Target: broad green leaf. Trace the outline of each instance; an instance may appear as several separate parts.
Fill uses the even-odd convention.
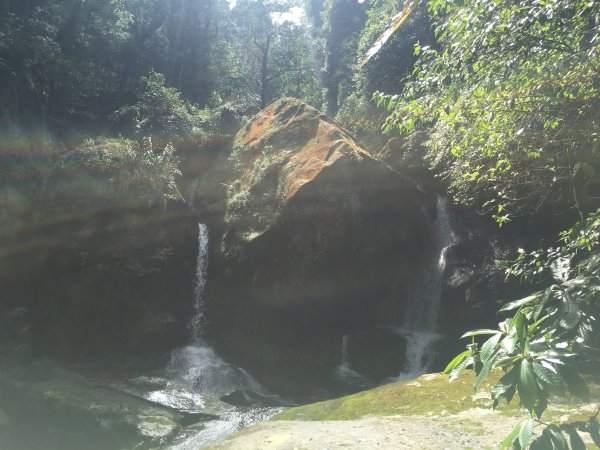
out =
[[[515,383],[508,389],[504,395],[504,397],[506,400],[507,404],[511,403],[513,399],[517,389],[517,383]]]
[[[569,424],[567,425],[562,425],[561,428],[566,432],[569,437],[569,439],[571,450],[585,450],[586,448],[585,444],[574,425]]]
[[[459,364],[468,356],[472,353],[468,350],[467,350],[463,352],[454,357],[446,367],[443,372],[444,374],[448,374]]]
[[[535,421],[532,419],[525,419],[522,423],[519,433],[518,440],[521,448],[526,449],[530,442],[533,436],[533,432],[535,424]]]
[[[475,390],[477,390],[483,381],[484,381],[492,367],[492,362],[488,360],[483,365],[475,380],[474,385]]]
[[[588,423],[586,428],[592,440],[596,446],[600,447],[600,425],[598,422],[596,418],[592,418]]]
[[[531,295],[519,300],[513,301],[506,304],[499,310],[502,311],[506,311],[513,310],[519,308],[524,305],[528,304],[536,300],[540,296],[540,292],[535,294]]]
[[[593,328],[591,324],[585,321],[582,321],[579,323],[578,334],[581,340],[580,342],[585,343],[589,341],[593,338],[594,334],[593,333]]]
[[[521,428],[523,422],[518,422],[515,426],[511,432],[502,442],[500,446],[500,450],[502,450],[509,449],[512,445],[519,435]]]
[[[515,336],[506,336],[500,343],[502,347],[506,352],[506,353],[511,354],[514,352],[515,348],[516,341]]]
[[[551,424],[548,427],[554,448],[558,450],[569,450],[567,442],[565,437],[561,430],[555,425]]]
[[[556,372],[549,369],[536,360],[532,364],[534,372],[537,378],[549,391],[554,392],[560,391],[560,389],[563,383],[562,377]]]
[[[545,359],[542,359],[540,362],[542,366],[556,374],[558,373],[556,369],[552,364],[552,363]]]
[[[518,392],[521,399],[521,402],[528,411],[533,411],[538,394],[538,391],[536,379],[531,362],[525,358],[521,363],[518,382]]]
[[[548,407],[548,401],[546,393],[540,391],[534,407],[533,410],[533,416],[539,420]]]
[[[468,366],[473,364],[473,357],[469,357],[465,359],[460,363],[450,372],[449,381],[450,382],[451,382],[457,379],[464,370]]]
[[[517,335],[522,347],[526,346],[528,324],[525,315],[520,311],[518,311],[513,319],[512,323],[515,328]]]
[[[519,355],[508,357],[497,355],[497,356],[494,362],[494,367],[505,367],[510,365],[514,365],[517,361],[521,359],[521,356]]]
[[[549,431],[546,427],[540,436],[539,436],[531,443],[530,450],[553,450],[553,445],[551,437],[551,433]]]
[[[556,349],[552,349],[545,351],[537,352],[535,356],[542,359],[554,364],[562,365],[566,364],[568,359],[576,355],[575,353],[564,351],[560,349],[554,348]]]
[[[498,330],[486,329],[476,329],[478,330],[473,330],[466,333],[461,336],[461,338],[463,338],[482,335],[487,335],[494,334],[498,333]]]
[[[571,367],[567,366],[562,366],[560,370],[564,380],[570,393],[577,397],[586,401],[589,401],[589,391],[586,383],[576,370]]]
[[[528,326],[528,333],[531,334],[535,331],[537,327],[547,319],[548,319],[549,315],[546,315],[539,319],[535,322]]]
[[[571,295],[567,290],[562,292],[563,305],[563,313],[559,325],[564,328],[568,330],[575,328],[579,322],[582,313],[577,302]]]
[[[500,379],[493,388],[491,393],[494,404],[493,405],[495,408],[502,397],[506,398],[506,394],[510,389],[515,387],[518,377],[520,368],[518,364],[500,378]]]
[[[492,358],[496,350],[497,345],[502,335],[499,331],[497,334],[491,337],[482,345],[480,353],[482,361],[484,363]]]

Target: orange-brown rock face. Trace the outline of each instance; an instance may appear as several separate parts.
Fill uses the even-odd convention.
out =
[[[356,141],[340,126],[312,107],[296,99],[282,99],[265,108],[245,127],[235,137],[231,159],[234,175],[229,185],[226,220],[229,228],[243,241],[251,241],[272,227],[277,221],[280,215],[295,198],[302,195],[302,189],[311,189],[310,185],[326,178],[335,178],[336,185],[329,185],[326,190],[314,193],[315,201],[324,200],[340,195],[348,200],[353,192],[361,191],[370,187],[353,185],[360,177],[360,173],[374,168],[390,176],[391,172],[358,145]]]
[[[262,180],[261,163],[269,159],[280,167],[280,176],[278,182],[278,193],[283,201],[287,201],[305,184],[317,177],[325,168],[334,164],[341,158],[372,158],[342,128],[315,109],[297,100],[285,99],[271,105],[259,113],[253,121],[236,136],[234,145],[244,148],[239,153],[242,161],[255,162],[241,171],[242,189],[250,189]]]
[[[428,200],[413,182],[372,157],[339,125],[315,109],[298,100],[283,99],[265,108],[236,135],[229,161],[231,174],[227,184],[224,219],[218,232],[212,232],[213,251],[217,256],[209,269],[208,316],[231,353],[238,353],[248,358],[270,358],[273,364],[285,363],[276,358],[291,358],[297,360],[304,344],[312,362],[322,368],[338,364],[339,337],[350,330],[367,331],[392,320],[387,313],[390,302],[401,308],[404,292],[430,236],[421,210]],[[273,355],[265,351],[263,345],[274,346]],[[331,349],[324,344],[330,337],[334,343]],[[269,364],[255,361],[263,368]]]

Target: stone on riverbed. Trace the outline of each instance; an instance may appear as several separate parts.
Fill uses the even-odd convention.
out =
[[[186,421],[186,414],[178,412],[173,408],[162,407],[157,404],[111,388],[101,386],[94,380],[49,364],[44,363],[9,369],[3,368],[0,372],[0,400],[7,425],[0,437],[0,448],[22,449],[29,448],[61,449],[80,448],[104,450],[108,448],[131,448],[141,445],[145,448],[161,446],[170,442]]]

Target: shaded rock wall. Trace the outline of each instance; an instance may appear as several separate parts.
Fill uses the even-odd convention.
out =
[[[139,157],[141,150],[123,141],[106,140],[66,154],[54,163],[37,191],[21,194],[21,210],[9,209],[12,217],[0,226],[0,323],[1,347],[21,347],[26,344],[39,353],[92,358],[101,353],[124,352],[156,352],[186,341],[186,330],[179,325],[190,315],[196,249],[189,245],[196,240],[197,224],[186,204],[171,192],[163,191],[166,169],[159,174],[152,171],[157,167]],[[26,178],[11,185],[12,191],[25,188],[32,182]],[[17,313],[20,325],[16,327],[2,327],[3,322],[10,322]]]

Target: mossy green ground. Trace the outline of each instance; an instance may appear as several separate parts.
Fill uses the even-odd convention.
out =
[[[491,389],[502,373],[498,371],[492,372],[479,391],[473,389],[474,373],[466,370],[454,383],[448,383],[448,376],[440,374],[427,374],[416,379],[386,385],[345,397],[289,409],[277,415],[269,421],[247,428],[211,448],[222,450],[236,450],[242,448],[268,450],[306,449],[311,450],[352,448],[359,450],[375,448],[390,450],[417,448],[424,449],[448,448],[453,450],[482,449],[497,449],[502,441],[524,414],[519,407],[519,400],[516,396],[511,403],[493,411],[490,395]],[[590,404],[573,399],[553,399],[544,417],[545,422],[561,423],[587,419],[595,414],[600,405],[600,387],[589,379],[593,400]],[[582,434],[587,449],[596,449],[587,433]]]
[[[474,375],[472,371],[465,371],[458,379],[451,383],[448,382],[448,376],[441,374],[427,374],[413,380],[389,384],[348,396],[289,409],[275,416],[272,420],[351,420],[371,415],[378,416],[391,416],[395,415],[410,416],[443,416],[455,414],[477,408],[491,409],[490,390],[502,373],[498,371],[492,373],[476,393],[473,388]],[[565,399],[552,403],[545,416],[556,421],[588,419],[600,395],[600,385],[590,381],[590,388],[594,402],[589,404],[574,400]],[[522,414],[519,408],[519,399],[517,395],[509,405],[503,404],[497,409],[501,414],[514,416]]]
[[[473,408],[486,408],[491,406],[489,394],[491,387],[500,374],[495,374],[488,379],[479,392],[473,392],[473,373],[466,372],[458,379],[449,385],[447,376],[440,374],[428,374],[413,380],[389,384],[348,396],[336,399],[298,407],[287,410],[275,416],[272,420],[346,420],[355,419],[369,415],[387,416],[396,415],[440,415],[453,414]],[[517,408],[509,404],[509,408],[514,413]]]

